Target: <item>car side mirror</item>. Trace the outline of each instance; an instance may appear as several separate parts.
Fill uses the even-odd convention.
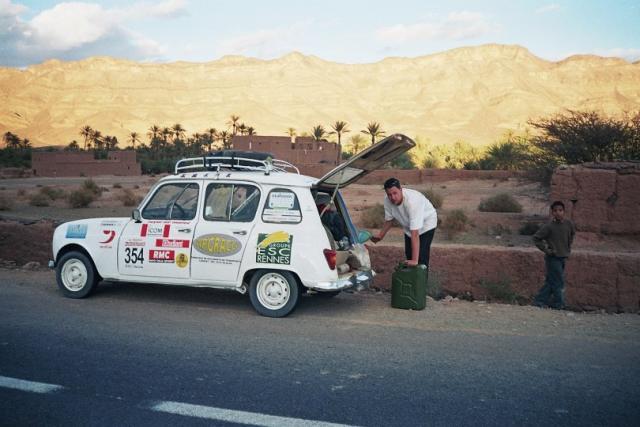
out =
[[[137,223],[143,222],[142,221],[141,214],[139,209],[135,208],[137,209],[133,209],[132,214],[132,219]]]

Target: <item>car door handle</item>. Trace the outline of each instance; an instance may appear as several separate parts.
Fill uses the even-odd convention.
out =
[[[245,235],[248,233],[244,230],[240,230],[242,231],[233,231],[233,234],[241,235]]]
[[[187,228],[183,229],[179,229],[178,232],[183,233],[190,233],[191,231],[191,229],[190,228]]]

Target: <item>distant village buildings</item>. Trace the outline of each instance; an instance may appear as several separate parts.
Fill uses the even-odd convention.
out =
[[[317,141],[311,137],[268,136],[248,135],[237,135],[232,138],[232,146],[234,150],[266,152],[270,153],[277,159],[284,160],[298,166],[325,164],[326,165],[338,165],[338,144],[325,141]]]
[[[125,150],[121,151],[109,151],[106,160],[95,160],[93,152],[80,152],[58,151],[53,152],[35,151],[32,154],[32,168],[34,176],[61,177],[110,175],[127,176],[141,176],[141,166],[136,159],[136,152],[132,150]]]

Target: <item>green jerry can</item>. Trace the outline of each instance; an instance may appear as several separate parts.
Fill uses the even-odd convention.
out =
[[[417,310],[423,310],[426,305],[426,288],[428,273],[427,266],[421,264],[413,267],[407,266],[401,262],[396,268],[392,276],[392,293],[391,304],[393,308]]]

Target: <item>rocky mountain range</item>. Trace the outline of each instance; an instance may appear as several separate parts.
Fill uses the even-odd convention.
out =
[[[205,63],[140,63],[103,57],[71,62],[52,60],[23,69],[0,67],[0,133],[8,131],[30,139],[34,146],[65,145],[74,139],[81,142],[80,128],[86,125],[119,139],[121,148],[125,146],[129,133],[135,131],[144,136],[152,124],[165,128],[179,122],[190,134],[210,128],[226,129],[230,114],[240,115],[240,121],[255,128],[259,135],[284,135],[289,127],[309,134],[313,125],[322,124],[327,128],[338,119],[348,122],[351,130],[347,138],[365,128],[369,121],[378,121],[387,133],[400,132],[429,139],[438,145],[463,140],[479,146],[493,142],[507,130],[523,130],[528,121],[570,109],[599,111],[608,114],[640,110],[640,62],[630,63],[622,59],[591,56],[573,56],[559,62],[550,62],[537,57],[523,47],[510,45],[484,45],[456,49],[436,54],[413,58],[392,57],[371,64],[341,64],[294,52],[272,61],[232,56]]]

